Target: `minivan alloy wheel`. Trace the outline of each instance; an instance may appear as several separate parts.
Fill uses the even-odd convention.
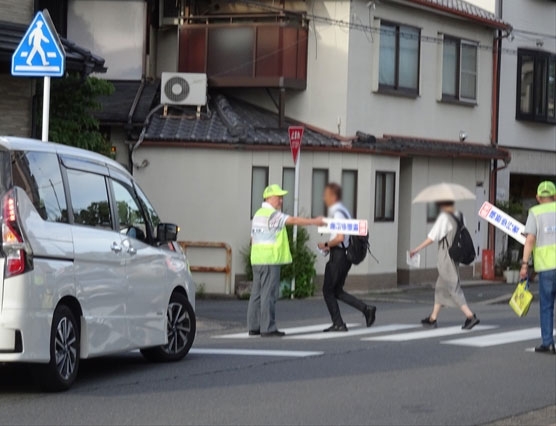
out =
[[[188,335],[191,331],[191,321],[188,312],[182,304],[173,302],[168,305],[167,314],[167,322],[168,344],[163,347],[164,351],[170,354],[177,354],[184,349],[188,342]]]
[[[70,378],[74,371],[76,366],[77,352],[77,343],[78,341],[75,329],[71,321],[68,321],[68,317],[62,317],[57,326],[55,340],[55,354],[56,366],[61,377],[66,380]]]

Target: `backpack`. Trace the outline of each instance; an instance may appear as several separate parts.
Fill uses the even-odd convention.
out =
[[[365,235],[349,235],[349,246],[345,250],[348,261],[354,265],[360,264],[366,257],[367,253],[372,254],[370,248],[369,235],[368,233]],[[340,209],[341,213],[349,220],[350,216],[345,209]],[[344,246],[343,242],[341,246]]]
[[[475,260],[476,254],[473,240],[467,228],[465,227],[463,217],[459,218],[454,214],[450,214],[457,224],[457,229],[452,243],[448,250],[449,254],[453,261],[460,264],[469,265]]]
[[[369,236],[367,232],[367,235],[363,236],[357,235],[349,235],[349,245],[346,251],[346,257],[352,264],[357,265],[361,263],[366,257],[367,253],[371,253],[370,250]]]

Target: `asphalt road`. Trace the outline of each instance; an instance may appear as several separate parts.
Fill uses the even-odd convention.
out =
[[[419,291],[414,303],[403,303],[412,298],[411,292],[405,292],[401,301],[387,302],[388,295],[380,295],[377,323],[370,330],[354,325],[349,334],[327,339],[321,339],[320,326],[327,323],[327,313],[321,300],[279,301],[278,320],[281,328],[309,327],[284,339],[246,338],[232,335],[243,332],[246,301],[198,300],[199,330],[194,350],[184,361],[172,364],[148,364],[136,352],[83,362],[78,381],[70,392],[58,394],[42,394],[35,387],[32,374],[26,366],[0,366],[0,424],[334,424],[419,425],[484,424],[541,409],[542,417],[523,417],[541,424],[556,424],[556,411],[546,407],[556,404],[556,356],[540,355],[529,351],[539,341],[531,335],[509,344],[510,337],[538,326],[538,308],[535,304],[526,318],[518,319],[505,304],[489,305],[482,300],[486,288],[466,288],[466,293],[484,328],[463,335],[459,328],[463,320],[461,314],[454,310],[443,311],[436,337],[413,327],[430,312],[425,293]],[[362,324],[361,315],[347,307],[342,307],[346,322]]]

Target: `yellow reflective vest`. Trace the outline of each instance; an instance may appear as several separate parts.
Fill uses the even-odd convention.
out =
[[[530,209],[530,214],[532,214],[536,222],[537,231],[536,236],[536,243],[533,252],[534,267],[536,272],[542,272],[556,269],[556,202],[538,204]]]
[[[283,219],[287,216],[276,210],[263,204],[263,207],[258,210],[253,218],[251,233],[252,238],[251,257],[251,265],[282,265],[292,263],[292,258],[290,250],[287,232]]]

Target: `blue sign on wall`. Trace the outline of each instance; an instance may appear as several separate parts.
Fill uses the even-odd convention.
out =
[[[46,17],[42,12],[38,12],[34,19],[30,25],[12,57],[12,67],[11,72],[12,76],[43,77],[47,76],[56,77],[60,77],[64,75],[65,69],[65,53],[55,29],[51,23],[48,13]]]

